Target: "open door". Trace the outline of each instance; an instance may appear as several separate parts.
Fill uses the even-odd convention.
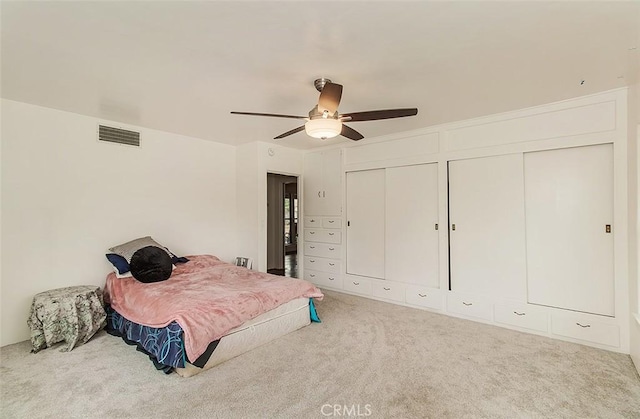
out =
[[[298,186],[297,177],[268,173],[267,180],[267,272],[273,274],[294,277],[298,277],[297,263],[298,231]]]

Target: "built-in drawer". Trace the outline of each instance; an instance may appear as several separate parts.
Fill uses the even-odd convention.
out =
[[[442,310],[444,306],[443,301],[443,294],[441,290],[437,289],[412,285],[406,285],[406,291],[405,298],[407,303],[414,305],[433,309]]]
[[[318,217],[306,216],[304,220],[304,226],[308,228],[321,228],[322,226],[322,217]]]
[[[340,273],[341,269],[341,264],[339,260],[322,258],[313,256],[305,256],[304,261],[304,268],[314,270],[333,273]]]
[[[306,229],[304,235],[305,233],[305,241],[309,241],[326,243],[339,244],[341,243],[341,231],[329,230]]]
[[[342,280],[341,276],[337,274],[318,271],[310,270],[305,269],[304,279],[309,281],[321,287],[327,287],[339,289],[342,289]]]
[[[365,295],[371,295],[371,280],[364,278],[356,278],[350,277],[344,279],[343,284],[343,289],[352,292]]]
[[[340,245],[320,243],[312,242],[314,243],[305,243],[305,255],[310,256],[315,256],[319,257],[339,259],[341,256],[341,249]]]
[[[577,316],[568,316],[552,314],[551,323],[552,333],[558,335],[614,347],[620,347],[620,342],[619,329],[618,325],[595,321],[587,317]]]
[[[324,217],[322,223],[322,227],[330,229],[340,229],[342,226],[342,219],[339,217]]]
[[[405,292],[406,284],[399,283],[383,280],[379,280],[371,279],[371,285],[372,287],[371,294],[376,297],[386,299],[397,301],[404,302],[405,296]]]
[[[451,312],[471,317],[481,318],[487,320],[492,320],[492,314],[493,308],[490,302],[480,297],[463,295],[451,292],[449,292],[447,296],[447,310]]]
[[[494,307],[494,319],[496,322],[523,328],[544,332],[548,332],[548,314],[544,312],[538,311],[526,305],[510,304],[496,304]]]

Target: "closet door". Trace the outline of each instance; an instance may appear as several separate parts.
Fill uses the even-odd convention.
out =
[[[347,243],[347,253],[346,257],[348,274],[367,276],[377,278],[384,278],[385,242],[385,173],[384,169],[353,172],[346,173]]]
[[[386,226],[385,249],[385,279],[439,288],[438,263],[438,232],[435,227],[438,222],[438,188],[437,163],[386,169]]]
[[[522,301],[526,300],[526,273],[523,168],[522,154],[509,155],[454,161],[449,162],[450,275],[450,290],[463,293],[483,294]]]
[[[322,195],[323,200],[322,211],[322,215],[339,216],[342,214],[342,149],[335,149],[322,152],[323,156],[322,167],[323,187],[324,187]]]
[[[613,219],[613,145],[607,144],[528,153],[524,156],[525,179],[526,225],[528,262],[528,300],[532,303],[610,316],[614,316]]]

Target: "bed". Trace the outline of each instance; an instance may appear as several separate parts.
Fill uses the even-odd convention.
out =
[[[308,281],[272,275],[229,264],[211,255],[187,256],[187,263],[177,265],[168,280],[154,283],[142,283],[133,278],[118,278],[113,272],[106,277],[105,298],[108,304],[107,331],[124,339],[127,343],[134,344],[154,360],[158,368],[166,372],[175,371],[182,376],[191,376],[309,324],[316,317],[313,299],[323,299],[323,293]]]

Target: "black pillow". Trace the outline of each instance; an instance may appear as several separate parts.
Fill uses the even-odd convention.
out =
[[[172,263],[171,258],[165,250],[155,246],[146,246],[136,251],[131,258],[130,267],[131,273],[135,279],[141,282],[146,283],[160,282],[166,280],[171,276],[172,270]]]

